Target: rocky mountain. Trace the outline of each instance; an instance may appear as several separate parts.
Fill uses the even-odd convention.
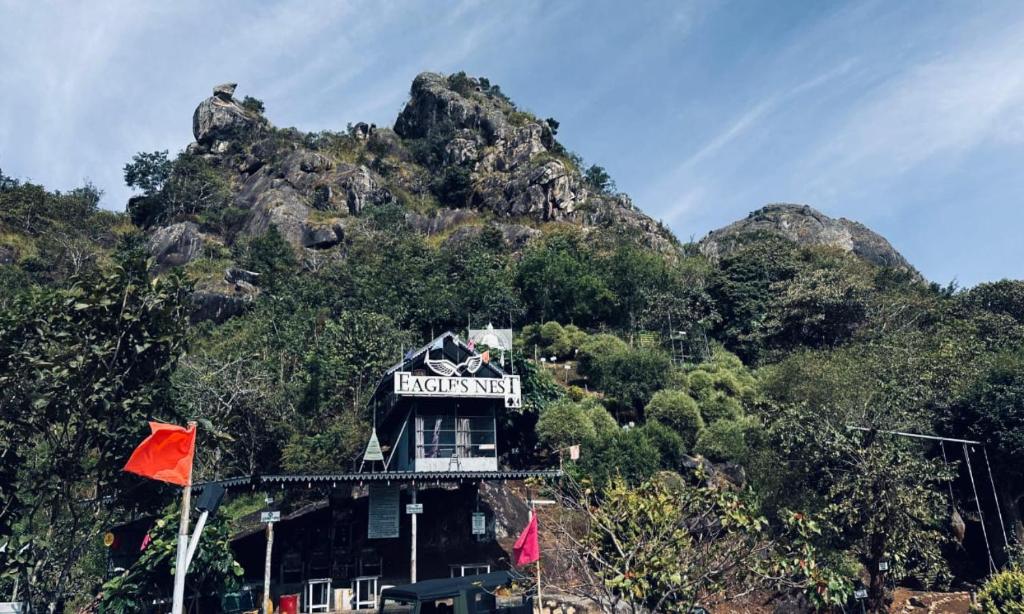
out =
[[[142,222],[151,228],[150,250],[163,268],[184,265],[202,253],[205,245],[230,245],[240,238],[261,235],[273,226],[298,250],[330,250],[344,241],[346,231],[366,207],[394,203],[403,205],[408,223],[427,234],[444,234],[448,240],[465,240],[487,225],[496,226],[510,243],[519,246],[537,234],[544,222],[567,222],[587,228],[613,227],[632,233],[654,250],[675,251],[679,243],[666,228],[637,209],[626,196],[589,184],[579,166],[581,161],[555,141],[556,127],[521,110],[485,79],[424,73],[415,78],[408,101],[391,130],[361,123],[349,126],[347,132],[306,134],[293,129],[277,129],[262,115],[262,104],[250,98],[240,102],[234,97],[235,83],[216,86],[211,97],[201,102],[193,115],[194,141],[181,156],[201,159],[227,187],[223,199],[205,211],[165,215]],[[151,196],[133,197],[128,211],[144,211]]]
[[[769,204],[749,214],[746,218],[712,231],[699,242],[699,249],[705,256],[714,259],[727,255],[757,236],[765,233],[781,236],[803,246],[825,246],[838,248],[879,266],[889,267],[911,272],[918,278],[918,273],[902,255],[883,237],[860,223],[844,218],[834,219],[807,205],[789,204]]]

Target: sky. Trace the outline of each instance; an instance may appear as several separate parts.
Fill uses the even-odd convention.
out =
[[[640,208],[667,223],[681,240],[696,239],[773,201],[808,204],[832,216],[858,220],[889,239],[929,280],[966,287],[1003,278],[1024,278],[1024,92],[1024,3],[1017,1],[816,2],[679,0],[670,2],[532,1],[501,2],[181,1],[52,2],[0,0],[0,168],[5,174],[64,191],[90,181],[104,191],[103,206],[122,211],[130,192],[123,184],[122,167],[136,151],[181,150],[191,141],[191,113],[216,83],[238,82],[237,96],[251,95],[263,100],[272,123],[311,131],[344,129],[350,121],[392,125],[419,71],[466,72],[498,84],[522,109],[560,121],[559,139],[588,162],[603,165]]]

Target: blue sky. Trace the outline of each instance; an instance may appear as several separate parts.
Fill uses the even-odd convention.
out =
[[[1024,277],[1024,206],[1024,2],[649,2],[228,2],[48,2],[0,0],[0,169],[11,175],[63,190],[90,180],[105,191],[104,207],[122,209],[129,193],[121,181],[121,167],[137,150],[181,149],[191,141],[191,113],[217,82],[238,81],[240,94],[262,98],[273,123],[307,130],[340,129],[352,121],[392,124],[418,71],[464,71],[497,82],[522,108],[561,121],[560,140],[587,160],[604,166],[643,210],[667,222],[681,239],[697,238],[769,202],[799,202],[864,223],[882,234],[931,280],[971,285],[984,281]]]

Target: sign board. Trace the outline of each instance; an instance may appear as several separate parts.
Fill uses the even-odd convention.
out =
[[[522,405],[520,376],[514,375],[506,375],[500,378],[428,375],[415,375],[410,372],[395,372],[393,393],[397,396],[432,397],[504,398],[506,408],[518,408]]]
[[[854,597],[859,600],[867,599],[868,594],[868,590],[861,588],[863,589],[858,589],[854,591]]]
[[[484,513],[480,512],[474,512],[472,515],[472,535],[482,535],[486,534],[486,517]]]
[[[879,572],[880,571],[888,571],[889,569],[889,563],[886,561],[880,561],[878,565]]]
[[[498,350],[511,351],[512,347],[513,333],[512,329],[496,329],[489,325],[486,329],[469,329],[469,340],[473,342],[477,345],[483,345]]]
[[[369,487],[368,524],[367,539],[383,539],[399,537],[399,501],[400,491],[397,485],[392,486],[372,484]]]
[[[267,512],[262,512],[260,522],[263,523],[280,522],[280,511],[269,511]]]
[[[412,515],[413,514],[423,514],[423,503],[416,503],[414,504],[406,504],[406,514]]]

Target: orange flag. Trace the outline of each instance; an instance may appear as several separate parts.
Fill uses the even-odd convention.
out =
[[[152,433],[137,447],[124,467],[125,471],[153,479],[184,486],[191,485],[191,478],[196,430],[192,424],[188,428],[155,422],[149,422]]]

